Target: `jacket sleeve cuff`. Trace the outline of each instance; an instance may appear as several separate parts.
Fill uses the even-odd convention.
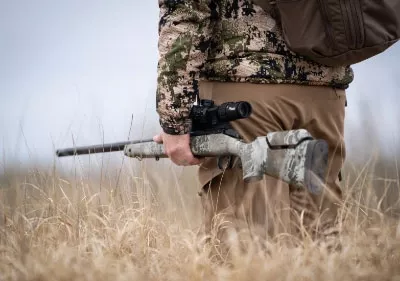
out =
[[[172,135],[182,135],[190,133],[191,127],[191,122],[190,120],[183,122],[174,122],[174,123],[163,121],[160,118],[160,123],[162,130],[163,128],[164,133]]]

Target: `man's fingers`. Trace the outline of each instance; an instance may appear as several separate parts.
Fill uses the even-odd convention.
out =
[[[164,143],[164,149],[165,153],[170,159],[173,163],[179,166],[185,166],[198,165],[203,161],[195,157],[192,153],[190,146],[190,134],[184,135],[170,135],[163,133],[160,134],[155,136],[154,135],[153,140],[157,143]]]
[[[198,165],[203,161],[193,156],[190,150],[183,150],[176,149],[178,150],[168,151],[167,155],[168,155],[172,162],[179,166],[185,166]]]
[[[187,160],[188,160],[188,165],[197,165],[201,164],[202,160],[195,157],[191,155],[190,155]]]
[[[193,158],[193,160],[188,164],[191,165],[200,165],[202,162],[203,161],[197,158]]]

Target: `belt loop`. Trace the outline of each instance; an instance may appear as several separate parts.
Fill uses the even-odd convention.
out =
[[[213,87],[214,83],[213,82],[205,81],[200,81],[199,86],[199,90],[200,98],[203,99],[213,99]]]
[[[345,105],[347,108],[347,96],[345,90],[336,88],[337,87],[333,87],[333,89],[335,93],[336,98],[340,100],[341,98],[345,98]]]

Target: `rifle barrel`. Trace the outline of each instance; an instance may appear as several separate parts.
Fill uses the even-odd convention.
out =
[[[56,155],[59,157],[78,155],[86,154],[101,153],[121,151],[124,150],[124,149],[126,145],[142,143],[150,142],[154,142],[151,138],[146,140],[140,140],[120,142],[113,143],[103,144],[88,146],[75,147],[71,148],[60,149],[56,150]]]

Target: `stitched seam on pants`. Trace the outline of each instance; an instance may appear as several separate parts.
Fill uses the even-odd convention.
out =
[[[339,99],[346,98],[346,92],[343,90],[335,88],[333,88],[333,89],[335,93],[336,98]]]

